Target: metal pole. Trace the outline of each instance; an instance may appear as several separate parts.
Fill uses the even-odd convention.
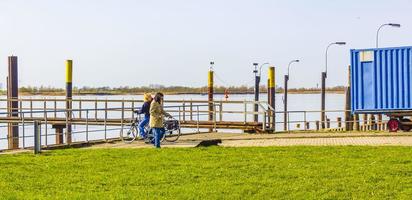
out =
[[[325,127],[325,120],[326,122],[325,115],[325,93],[326,87],[325,83],[326,79],[326,72],[322,72],[321,77],[321,120],[320,118],[321,124],[321,128],[324,129]]]
[[[247,104],[245,100],[244,102],[244,124],[246,124],[247,120]]]
[[[44,105],[44,112],[45,128],[45,144],[47,148],[48,142],[48,132],[47,127],[48,123],[47,118],[47,106],[45,98],[43,103]]]
[[[39,127],[40,129],[39,123],[40,122],[36,121],[34,123],[34,153],[37,154],[41,152],[41,142],[40,131]]]
[[[54,102],[54,118],[57,118],[57,102],[55,97]]]
[[[288,130],[287,129],[288,119],[287,117],[288,113],[287,114],[288,110],[288,85],[289,75],[285,75],[284,78],[284,131]]]
[[[190,121],[193,121],[193,112],[192,101],[190,101]]]
[[[86,142],[89,142],[89,137],[88,133],[89,131],[88,120],[89,110],[86,110]]]
[[[197,132],[199,133],[200,132],[199,127],[199,119],[200,121],[199,116],[200,118],[199,110],[199,106],[195,106],[197,107]]]
[[[182,112],[183,116],[183,121],[186,121],[186,113],[185,115],[186,111],[185,101],[183,101],[183,108],[182,106],[183,114]]]
[[[123,126],[124,121],[123,123],[124,119],[124,99],[122,99],[122,103],[121,116],[121,128],[120,137],[122,141],[123,139],[123,131],[124,125]]]
[[[107,104],[108,102],[106,97],[105,104],[105,112],[104,116],[105,114],[104,121],[104,138],[106,142],[107,140],[107,115],[108,117],[107,112],[107,106],[108,106]]]
[[[80,98],[79,103],[79,118],[82,119],[82,101]]]
[[[97,106],[98,103],[96,98],[95,100],[95,121],[97,121],[97,111],[98,113],[97,109],[98,105]]]
[[[255,75],[255,79],[254,96],[254,113],[255,111],[254,118],[254,122],[258,122],[258,113],[257,115],[258,110],[258,106],[257,102],[259,101],[259,88],[260,80],[260,76],[258,76],[258,72],[257,67],[258,63],[254,63],[255,68],[253,72]]]
[[[23,150],[25,147],[25,122],[24,113],[21,113],[22,117],[21,115],[22,119],[22,140]]]

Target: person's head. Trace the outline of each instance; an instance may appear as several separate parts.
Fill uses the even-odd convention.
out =
[[[160,104],[163,100],[164,95],[162,93],[158,92],[159,93],[156,93],[154,97],[154,101],[155,101]]]
[[[145,93],[143,97],[145,102],[149,102],[152,101],[152,97],[151,93]]]

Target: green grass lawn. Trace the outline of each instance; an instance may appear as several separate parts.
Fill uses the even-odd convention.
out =
[[[206,148],[162,149],[98,149],[92,150],[78,149],[56,150],[35,156],[31,154],[0,155],[0,199],[18,199],[25,198],[48,199],[155,199],[310,199],[412,199],[412,147],[348,147],[273,147],[251,148],[224,148],[220,147]]]

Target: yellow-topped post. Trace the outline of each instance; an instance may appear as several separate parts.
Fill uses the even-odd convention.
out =
[[[275,108],[275,68],[276,67],[273,66],[269,67],[268,76],[268,90],[269,94],[268,95],[269,100],[269,104],[274,110]],[[275,113],[271,113],[271,127],[274,131],[275,129]]]
[[[67,119],[66,130],[66,141],[69,145],[72,141],[72,129],[71,125],[72,113],[72,83],[73,65],[73,61],[71,60],[66,60],[66,115]],[[56,143],[60,144],[63,143],[63,138],[62,134],[61,136],[56,134]]]
[[[214,82],[214,75],[213,68],[214,62],[210,62],[210,66],[211,65],[208,72],[208,100],[209,104],[208,108],[209,114],[208,120],[211,121],[213,121],[214,112],[213,114],[214,109],[213,102],[213,96],[214,90],[213,86]],[[209,129],[209,131],[212,131],[212,129]]]

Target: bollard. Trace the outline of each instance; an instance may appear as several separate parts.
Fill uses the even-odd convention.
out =
[[[311,129],[310,128],[310,123],[309,122],[305,122],[306,131],[307,130]]]
[[[34,124],[34,154],[39,154],[41,151],[41,140],[40,125],[38,121],[35,121]]]
[[[320,127],[319,125],[319,121],[317,121],[315,122],[316,126],[316,130],[318,131]]]
[[[72,129],[71,125],[72,113],[72,62],[73,64],[72,60],[66,60],[66,116],[67,120],[66,135],[66,141],[69,145],[72,141],[72,135],[71,137]],[[57,137],[56,140],[57,142]]]

